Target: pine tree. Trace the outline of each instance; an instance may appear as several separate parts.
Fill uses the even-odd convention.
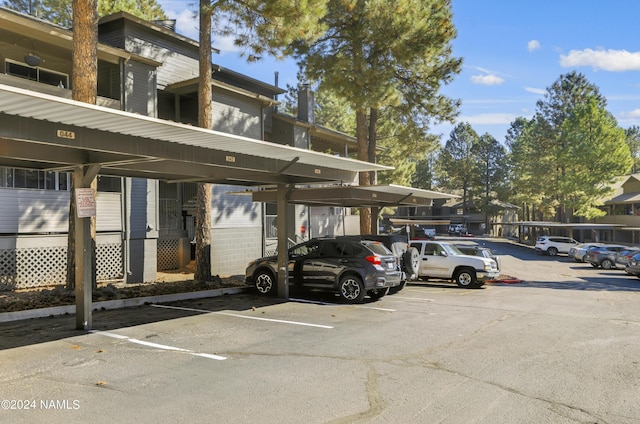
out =
[[[4,0],[2,6],[46,20],[66,28],[72,28],[72,0]],[[124,11],[145,20],[161,20],[167,18],[159,3],[155,0],[97,0],[97,11],[99,16],[105,16],[117,12]]]
[[[333,91],[347,101],[355,112],[356,132],[358,143],[358,159],[365,161],[376,161],[377,117],[381,116],[387,106],[397,106],[404,103],[435,120],[452,119],[457,107],[457,102],[438,94],[441,85],[450,81],[453,75],[459,72],[461,61],[452,57],[450,41],[455,37],[450,0],[403,0],[390,3],[386,0],[362,1],[329,0],[326,14],[321,20],[328,31],[312,43],[299,43],[294,45],[296,56],[303,65],[309,79],[321,81],[321,88]],[[361,232],[369,232],[374,223],[367,209],[361,211]],[[373,179],[365,173],[360,174],[360,185],[370,185]]]
[[[462,190],[463,213],[466,214],[476,172],[477,168],[477,160],[472,149],[479,141],[479,137],[470,124],[465,122],[459,124],[452,130],[448,139],[440,155],[438,163],[439,169],[439,179],[444,188]]]

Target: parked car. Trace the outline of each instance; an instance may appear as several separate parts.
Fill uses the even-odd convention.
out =
[[[418,225],[413,225],[407,233],[407,227],[402,227],[398,232],[393,234],[403,235],[408,239],[416,239],[435,240],[436,236],[436,230],[432,228],[424,228]]]
[[[402,275],[400,284],[389,289],[389,294],[393,294],[403,289],[407,280],[414,280],[418,278],[419,262],[420,261],[418,252],[415,248],[411,248],[408,243],[408,238],[406,234],[369,234],[342,236],[337,238],[348,238],[356,240],[369,240],[378,241],[384,244],[396,257],[401,269]]]
[[[638,253],[640,253],[640,249],[636,248],[632,248],[616,253],[615,258],[615,262],[616,268],[625,269],[631,257]]]
[[[346,238],[315,238],[288,249],[288,259],[289,283],[292,288],[307,288],[333,291],[338,293],[342,299],[350,303],[361,302],[366,295],[376,300],[385,295],[390,287],[401,285],[402,272],[395,255],[380,242],[376,241],[351,239]],[[246,281],[255,287],[260,294],[277,294],[277,256],[270,256],[250,262],[245,273]]]
[[[626,267],[625,266],[625,271],[627,274],[634,275],[639,278],[640,278],[640,253],[638,253],[630,258],[628,263]]]
[[[572,247],[576,247],[579,243],[573,238],[557,236],[542,236],[538,238],[534,247],[536,252],[550,255],[551,256],[555,256],[559,253],[568,254]]]
[[[616,269],[616,253],[629,249],[629,246],[619,245],[604,245],[588,250],[586,253],[585,258],[585,262],[589,262],[594,267],[601,267],[604,269]]]
[[[426,280],[431,278],[442,279],[455,282],[459,287],[470,288],[480,288],[487,280],[495,280],[500,274],[495,260],[483,257],[466,255],[451,243],[437,241],[411,240],[409,245],[419,250],[421,260],[418,274],[420,278]]]
[[[448,233],[450,235],[460,235],[467,234],[467,228],[465,225],[461,224],[452,224],[449,226]]]
[[[603,245],[603,243],[583,243],[573,247],[571,247],[568,254],[569,257],[574,259],[577,262],[585,262],[584,257],[586,253],[589,249],[598,247]]]
[[[497,257],[492,253],[491,249],[483,246],[475,245],[461,244],[455,243],[454,246],[458,248],[463,254],[468,255],[475,256],[479,256],[495,260],[499,270],[499,262]]]

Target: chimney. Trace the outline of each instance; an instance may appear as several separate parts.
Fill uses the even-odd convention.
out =
[[[315,123],[314,110],[314,95],[309,83],[304,83],[306,84],[301,84],[298,88],[298,114],[297,118],[300,120],[311,123]]]
[[[173,32],[175,32],[176,26],[176,20],[174,19],[169,19],[165,20],[156,20],[150,21],[153,23],[169,30]]]

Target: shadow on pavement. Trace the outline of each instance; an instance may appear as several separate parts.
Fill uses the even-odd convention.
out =
[[[262,297],[255,295],[239,294],[208,298],[170,302],[172,306],[187,308],[193,310],[159,308],[148,304],[137,307],[109,310],[94,310],[92,315],[93,325],[93,330],[106,331],[158,322],[221,311],[251,311],[256,308],[287,302],[283,299]],[[64,315],[0,323],[0,350],[8,349],[58,340],[80,335],[87,334],[85,330],[75,330],[75,314]]]
[[[640,280],[634,277],[630,277],[626,280],[623,275],[622,278],[618,278],[612,279],[600,277],[587,277],[580,280],[559,282],[537,281],[525,281],[519,284],[509,285],[515,288],[522,287],[549,288],[553,289],[566,290],[601,291],[617,291],[640,292]],[[507,285],[498,283],[493,285]]]
[[[149,304],[136,307],[108,310],[94,310],[92,317],[93,324],[92,329],[99,331],[108,331],[199,315],[224,311],[245,312],[251,313],[261,307],[271,306],[289,302],[285,299],[254,294],[238,294],[162,303],[157,305],[170,305],[171,308],[156,307]],[[75,330],[75,314],[63,315],[0,323],[0,350],[8,349],[53,341],[86,334],[85,330]],[[344,304],[335,293],[316,291],[305,291],[290,292],[290,298],[298,298],[302,300],[320,304]],[[362,304],[374,303],[375,301],[367,297]]]

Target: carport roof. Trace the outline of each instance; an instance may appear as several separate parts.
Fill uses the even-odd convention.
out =
[[[609,224],[603,223],[599,224],[595,223],[566,223],[556,222],[534,221],[520,221],[516,222],[503,222],[502,225],[512,225],[533,227],[554,228],[566,228],[589,229],[608,229],[621,228],[626,226],[622,224]]]
[[[289,203],[303,204],[311,206],[358,207],[377,207],[406,205],[421,206],[430,206],[433,199],[457,197],[449,194],[396,185],[377,185],[373,186],[340,186],[305,188],[296,188],[292,189],[288,198]],[[277,194],[276,189],[253,191],[253,200],[257,202],[275,202]]]
[[[84,103],[0,84],[0,165],[51,170],[68,170],[75,166],[96,164],[101,166],[100,174],[148,178],[172,181],[196,181],[233,184],[262,185],[285,183],[352,182],[358,172],[387,170],[393,168],[345,158],[201,128],[179,123]]]

